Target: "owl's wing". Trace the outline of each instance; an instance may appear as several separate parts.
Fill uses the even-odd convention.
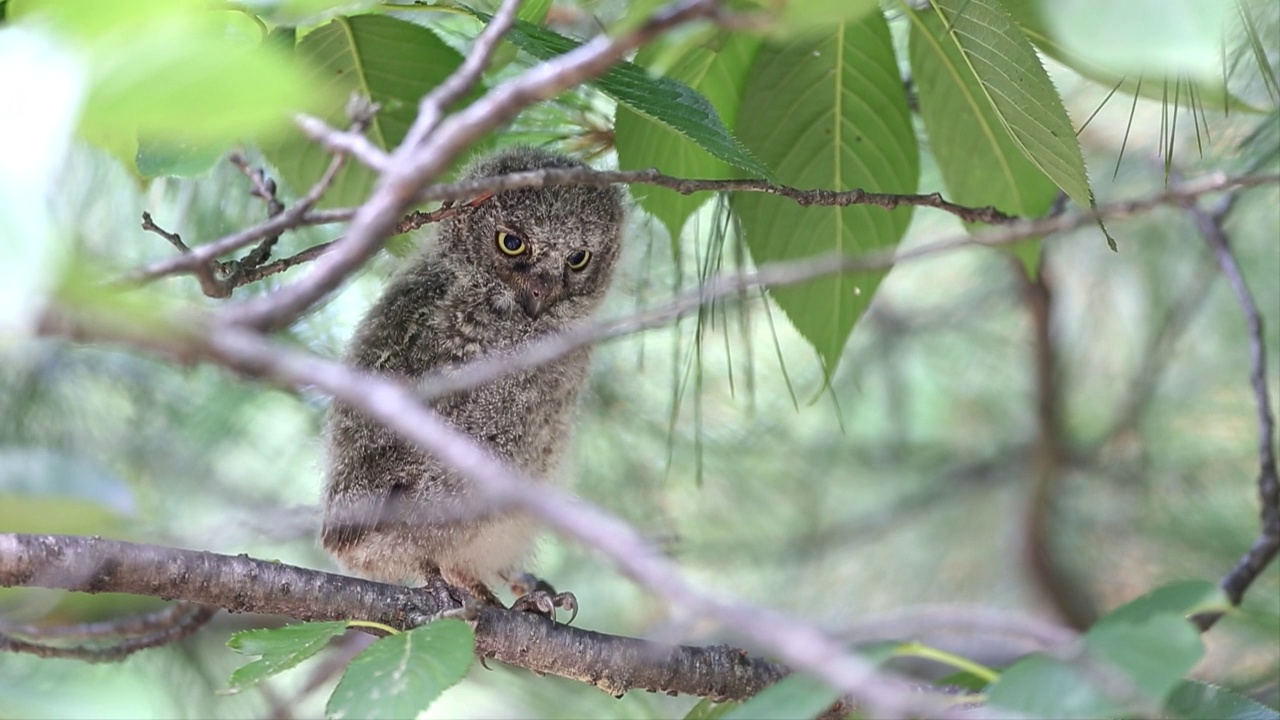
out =
[[[435,352],[431,337],[434,327],[438,327],[437,316],[454,276],[434,254],[427,254],[416,260],[393,280],[378,301],[369,311],[358,327],[348,352],[348,362],[377,372],[405,377],[418,377],[443,363],[444,359]]]

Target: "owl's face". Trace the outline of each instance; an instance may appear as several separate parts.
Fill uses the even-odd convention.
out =
[[[531,322],[543,318],[569,320],[590,315],[607,291],[618,256],[623,212],[620,194],[615,188],[575,187],[565,186],[504,192],[489,199],[442,231],[441,242],[450,257],[463,260],[486,279],[494,307],[512,314],[523,313]],[[581,167],[579,163],[565,157],[528,148],[515,148],[485,159],[466,176],[481,177],[548,167]]]

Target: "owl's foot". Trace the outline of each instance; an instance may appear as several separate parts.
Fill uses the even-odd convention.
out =
[[[548,618],[553,622],[557,622],[556,613],[557,608],[571,612],[571,616],[565,624],[572,624],[578,612],[578,605],[575,594],[568,592],[558,592],[548,583],[528,573],[519,573],[508,578],[512,592],[518,596],[510,608],[517,611],[533,612]]]

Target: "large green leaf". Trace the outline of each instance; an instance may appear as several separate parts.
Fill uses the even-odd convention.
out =
[[[384,15],[361,15],[337,18],[302,38],[295,52],[321,79],[332,100],[316,114],[336,128],[347,125],[345,109],[349,97],[354,93],[371,99],[381,107],[366,135],[378,148],[391,149],[400,143],[416,117],[419,101],[462,63],[463,57],[428,29]],[[296,134],[289,139],[263,150],[295,192],[305,192],[322,174],[332,156],[308,139]],[[373,173],[357,163],[349,163],[326,194],[322,205],[335,207],[358,204],[366,197],[373,184]]]
[[[1163,703],[1202,656],[1204,651],[1197,629],[1187,619],[1187,615],[1208,610],[1223,610],[1228,604],[1221,591],[1210,583],[1198,581],[1171,584],[1125,604],[1097,622],[1083,637],[1083,653],[1108,676],[1118,675],[1117,682],[1132,688],[1149,703]],[[1102,717],[1122,714],[1124,709],[1105,693],[1081,665],[1037,655],[1022,659],[1004,672],[989,692],[989,703],[1002,709],[1049,717]]]
[[[775,0],[770,0],[765,5],[769,8],[778,8],[776,33],[783,36],[826,32],[839,23],[859,20],[864,14],[879,10],[878,0],[784,0],[780,3]]]
[[[117,157],[126,167],[133,168],[138,135],[163,141],[216,145],[221,149],[234,141],[273,139],[288,131],[291,115],[318,104],[317,91],[304,71],[276,48],[263,43],[259,27],[243,12],[213,9],[194,0],[113,2],[85,0],[28,0],[14,6],[12,21],[53,30],[70,38],[84,61],[86,98],[80,120],[80,134]]]
[[[326,710],[327,716],[336,720],[350,720],[358,718],[414,718],[448,688],[462,679],[469,668],[474,655],[474,635],[469,625],[459,620],[444,619],[401,633],[380,639],[353,659],[330,698]]]
[[[756,177],[773,178],[770,170],[748,151],[729,130],[707,98],[684,83],[669,77],[653,77],[640,65],[623,61],[590,83],[620,103],[679,132],[719,159],[743,169]],[[540,60],[548,60],[579,47],[580,43],[547,29],[518,19],[506,37],[522,49]],[[487,22],[492,16],[475,11],[476,16]]]
[[[333,637],[343,634],[347,628],[346,622],[330,622],[302,623],[276,628],[247,630],[234,634],[227,643],[230,648],[243,655],[256,655],[261,657],[235,670],[229,681],[228,692],[238,692],[256,685],[269,677],[294,667],[324,649]]]
[[[1093,51],[1081,54],[1067,49],[1051,31],[1041,15],[1053,12],[1052,5],[1035,0],[1001,0],[1002,6],[1007,9],[1027,38],[1040,50],[1057,61],[1106,88],[1117,88],[1122,92],[1164,102],[1174,102],[1187,107],[1196,105],[1233,111],[1259,112],[1258,110],[1231,92],[1227,86],[1225,77],[1219,72],[1210,77],[1202,77],[1169,73],[1154,73],[1148,74],[1119,72],[1099,64]],[[1123,29],[1135,33],[1135,42],[1145,42],[1146,22]],[[1170,86],[1175,83],[1185,87],[1180,93]]]
[[[929,144],[945,183],[950,201],[973,206],[992,205],[1007,213],[1027,217],[1038,217],[1049,209],[1057,193],[1057,186],[1023,154],[999,119],[958,47],[948,37],[940,17],[935,13],[916,13],[912,12],[909,57],[918,95],[920,114],[929,137]],[[1032,275],[1037,270],[1040,247],[1039,241],[1021,243],[1014,249]],[[975,225],[970,230],[979,230],[983,226]]]
[[[918,149],[887,23],[881,13],[871,13],[858,21],[839,25],[824,37],[811,36],[782,45],[761,47],[751,68],[742,106],[753,110],[740,116],[737,129],[744,143],[775,169],[781,181],[792,186],[908,193],[916,190],[919,171]],[[734,199],[746,240],[756,264],[797,259],[830,252],[857,253],[893,247],[905,232],[912,211],[908,207],[889,212],[877,207],[801,207],[786,199],[745,192]],[[829,375],[835,369],[849,333],[866,308],[885,273],[875,272],[846,276],[833,276],[770,292],[799,332],[816,348]]]
[[[710,154],[690,139],[667,125],[619,103],[616,114],[615,133],[619,167],[624,170],[656,168],[666,174],[684,178],[717,179],[731,178],[741,174],[731,164]],[[732,127],[737,119],[748,70],[760,41],[755,37],[740,32],[721,37],[719,42],[690,48],[674,61],[668,76],[684,82],[707,97],[727,125]],[[659,187],[634,186],[632,190],[643,208],[664,224],[674,243],[678,242],[683,223],[707,200],[707,193],[684,195]],[[645,49],[637,58],[637,63],[646,64],[656,50]]]
[[[1121,74],[1138,74],[1184,76],[1205,80],[1221,77],[1224,33],[1228,11],[1233,10],[1233,3],[1222,0],[1134,0],[1100,3],[1095,0],[1036,0],[1047,11],[1040,14],[1050,26],[1050,32],[1070,54],[1088,57],[1100,67]]]
[[[960,49],[1000,120],[1023,153],[1079,205],[1093,206],[1093,198],[1080,148],[1073,127],[1060,98],[1032,45],[997,0],[931,0],[946,25],[949,37]]]
[[[987,705],[998,710],[1033,717],[1067,720],[1117,717],[1123,715],[1123,708],[1093,686],[1086,671],[1080,667],[1052,657],[1036,654],[1021,659],[1003,672],[999,680],[987,691]]]

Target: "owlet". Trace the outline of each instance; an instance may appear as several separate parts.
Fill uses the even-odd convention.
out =
[[[563,186],[500,192],[442,225],[437,240],[399,271],[358,327],[345,358],[350,365],[411,382],[485,356],[515,354],[534,341],[584,320],[598,308],[609,286],[619,252],[624,210],[619,189]],[[487,586],[497,580],[514,581],[529,555],[537,528],[533,519],[517,511],[495,512],[485,507],[466,478],[345,404],[334,402],[327,418],[327,460],[322,543],[348,571],[380,581],[417,584],[435,573],[490,602],[496,602]],[[540,368],[512,373],[491,382],[434,400],[431,405],[447,422],[538,482],[552,481],[569,444],[576,401],[587,379],[590,351],[582,348]],[[473,163],[464,177],[475,178],[546,168],[581,168],[579,161],[526,146],[498,151]]]

